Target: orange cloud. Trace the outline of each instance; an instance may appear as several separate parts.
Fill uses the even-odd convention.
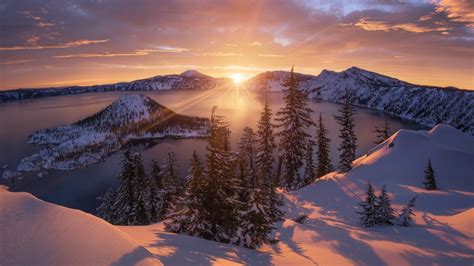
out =
[[[126,53],[111,53],[107,52],[103,53],[83,53],[79,54],[59,55],[53,56],[53,58],[88,58],[111,57],[116,57],[137,56],[141,56],[148,55],[152,53],[162,52],[163,53],[178,53],[188,51],[188,49],[182,48],[170,47],[164,46],[158,49],[139,49],[132,52]]]
[[[4,47],[0,47],[0,51],[8,51],[27,50],[31,50],[52,49],[61,49],[77,47],[79,46],[86,45],[101,43],[105,43],[109,41],[109,39],[95,40],[80,40],[64,44],[56,45],[44,45],[42,46],[36,45],[36,41],[40,39],[37,37],[33,39],[28,39],[28,43],[33,45],[29,46],[18,46]]]
[[[474,1],[470,0],[440,0],[437,4],[436,12],[445,12],[449,18],[453,20],[453,21],[467,23],[469,27],[474,27]]]
[[[32,59],[28,59],[26,60],[17,60],[2,62],[0,62],[0,65],[9,65],[16,64],[25,63],[35,61],[37,60]]]
[[[444,27],[439,27],[433,28],[421,26],[413,23],[390,24],[382,21],[371,21],[366,18],[363,18],[353,25],[367,31],[386,31],[386,32],[394,30],[402,30],[407,32],[416,33],[421,33],[439,31],[445,32],[451,29],[450,28]]]

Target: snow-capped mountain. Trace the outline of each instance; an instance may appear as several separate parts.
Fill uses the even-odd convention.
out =
[[[123,82],[111,84],[88,86],[76,86],[52,88],[26,89],[21,89],[4,91],[0,91],[0,103],[12,101],[38,98],[56,96],[77,94],[97,92],[124,91],[145,91],[168,90],[201,90],[217,88],[230,82],[230,80],[225,78],[214,78],[203,74],[195,70],[189,70],[179,74],[157,76],[145,79],[137,80],[130,82]]]
[[[300,89],[308,93],[310,98],[342,103],[347,90],[350,94],[353,104],[383,111],[396,116],[409,119],[421,124],[432,126],[438,123],[448,124],[474,135],[474,91],[462,90],[450,87],[446,88],[410,84],[403,81],[355,67],[340,72],[324,70],[317,76],[297,75]],[[248,89],[260,91],[267,89],[269,91],[281,91],[284,87],[282,83],[289,76],[288,72],[277,71],[263,73],[249,80],[246,84]]]
[[[103,110],[91,116],[72,124],[51,129],[40,130],[30,136],[28,142],[34,144],[48,146],[39,152],[23,159],[16,171],[38,171],[42,169],[59,169],[66,170],[75,169],[101,160],[112,153],[117,151],[131,139],[148,139],[170,137],[182,138],[191,137],[207,137],[209,122],[207,118],[194,117],[181,115],[176,113],[146,96],[140,95],[123,95]]]

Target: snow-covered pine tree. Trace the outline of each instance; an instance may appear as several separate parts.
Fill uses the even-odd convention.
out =
[[[312,111],[308,106],[308,101],[307,94],[298,89],[298,82],[292,66],[289,79],[285,84],[286,87],[284,99],[285,105],[277,113],[276,121],[278,121],[279,132],[277,134],[280,138],[279,149],[282,155],[283,163],[283,177],[285,184],[288,189],[292,189],[300,186],[301,179],[299,171],[302,166],[306,150],[307,139],[311,136],[306,132],[314,123],[311,119],[310,115]]]
[[[380,196],[377,199],[376,205],[377,215],[377,223],[380,224],[388,224],[392,225],[396,218],[395,217],[393,208],[391,206],[391,202],[389,197],[387,193],[385,185],[382,188]]]
[[[154,159],[152,162],[151,168],[147,176],[148,196],[148,200],[146,203],[151,223],[156,222],[160,220],[159,214],[162,213],[161,211],[163,196],[163,176],[161,172],[161,168]]]
[[[176,171],[176,155],[172,152],[168,152],[163,169],[163,177],[162,200],[162,204],[160,210],[159,217],[165,217],[171,205],[176,199],[181,191],[181,186],[179,178]]]
[[[412,217],[410,216],[415,216],[415,214],[413,212],[414,206],[415,208],[415,203],[417,196],[414,196],[408,203],[401,211],[398,217],[398,222],[396,223],[400,226],[403,226],[408,227],[412,225],[413,221]]]
[[[313,150],[314,143],[312,140],[308,140],[306,151],[305,160],[304,178],[303,183],[302,185],[305,186],[312,183],[314,181],[315,177],[314,157],[313,152],[314,154],[314,148]]]
[[[328,131],[325,126],[320,112],[317,128],[317,161],[316,174],[317,178],[323,176],[332,171],[332,167],[331,162],[329,150],[330,139],[328,137]]]
[[[424,170],[425,176],[423,184],[425,185],[425,189],[428,190],[436,190],[437,188],[436,180],[435,179],[435,174],[432,165],[431,161],[429,158],[425,171]]]
[[[146,176],[141,155],[139,153],[135,153],[132,157],[134,173],[133,184],[134,193],[135,200],[133,206],[133,211],[135,215],[135,220],[134,225],[146,225],[150,223],[150,219],[149,214],[146,203],[149,200],[148,185],[146,181]]]
[[[341,153],[340,154],[340,161],[339,163],[340,171],[346,172],[352,169],[352,161],[355,160],[355,155],[357,147],[357,138],[353,128],[355,128],[354,117],[356,110],[351,104],[350,94],[347,90],[344,97],[344,101],[339,110],[339,115],[334,115],[335,120],[341,127],[339,136],[342,141],[338,149]]]
[[[374,143],[378,145],[384,141],[389,138],[392,133],[389,122],[385,121],[384,124],[385,125],[381,128],[380,128],[376,126],[374,131],[376,134],[376,140]]]
[[[191,166],[189,172],[189,177],[186,189],[184,193],[173,206],[173,207],[168,215],[169,220],[165,222],[165,229],[171,232],[186,234],[192,236],[199,236],[201,237],[212,229],[209,223],[202,217],[205,212],[205,206],[203,206],[203,198],[205,197],[206,189],[206,179],[204,175],[201,162],[196,152],[194,150],[191,160]]]
[[[251,127],[245,127],[241,138],[238,144],[239,150],[239,155],[241,162],[241,167],[245,167],[248,168],[249,175],[248,177],[251,182],[255,185],[261,180],[257,180],[255,162],[255,148],[257,140],[256,134],[254,132]]]
[[[273,129],[275,127],[272,123],[272,112],[268,105],[267,100],[258,123],[257,138],[258,144],[256,150],[256,171],[258,179],[263,180],[263,183],[270,187],[271,184],[276,184],[275,179],[273,176],[273,167],[274,161],[273,153],[276,146]]]
[[[366,196],[364,200],[363,201],[359,203],[359,205],[362,209],[362,211],[357,212],[360,216],[360,220],[362,225],[366,227],[371,227],[377,224],[377,216],[378,212],[376,203],[377,199],[372,186],[369,181],[367,188]]]
[[[136,200],[135,191],[135,170],[132,156],[128,150],[123,153],[121,161],[121,168],[119,176],[120,182],[119,186],[113,191],[108,192],[102,199],[103,201],[98,210],[98,215],[113,224],[120,225],[133,225],[137,221],[135,213]]]
[[[236,161],[235,156],[230,149],[228,124],[224,122],[223,118],[215,114],[217,107],[213,107],[210,123],[210,134],[209,132],[205,170],[206,182],[204,182],[206,192],[203,196],[202,201],[204,208],[202,215],[203,222],[206,226],[200,231],[200,237],[220,242],[230,242],[234,235],[238,225],[237,221],[239,206],[237,198],[238,192],[238,186],[236,170]]]
[[[268,195],[265,191],[258,188],[249,188],[248,193],[248,200],[242,202],[242,208],[239,215],[239,226],[232,241],[233,244],[240,245],[249,248],[254,249],[260,246],[261,244],[270,242],[269,235],[274,228],[272,218],[270,214],[270,208],[268,200]]]
[[[113,224],[115,224],[115,218],[116,220],[115,214],[116,210],[114,208],[114,202],[116,197],[115,193],[115,188],[109,188],[101,198],[100,196],[101,203],[97,209],[97,216]]]

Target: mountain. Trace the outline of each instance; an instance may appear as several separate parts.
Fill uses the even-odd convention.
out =
[[[63,207],[40,200],[28,193],[17,193],[9,192],[4,186],[0,186],[0,230],[1,234],[0,249],[0,265],[163,265],[160,261],[126,234],[112,225],[92,215],[76,210]]]
[[[192,90],[196,89],[201,90],[217,88],[231,82],[227,79],[223,78],[214,78],[203,74],[195,70],[189,70],[177,75],[175,74],[171,75],[157,76],[145,79],[137,80],[130,82],[123,82],[111,84],[88,86],[76,86],[49,88],[27,89],[23,89],[0,91],[0,103],[21,100],[56,96],[100,92],[123,91],[146,91],[169,90]]]
[[[350,94],[354,105],[380,110],[402,118],[409,119],[424,125],[431,126],[440,123],[448,124],[474,135],[474,91],[462,90],[450,87],[446,88],[417,85],[355,67],[339,72],[324,70],[317,76],[311,76],[298,74],[299,88],[307,93],[310,98],[330,101],[338,103],[342,102],[347,90]],[[281,91],[283,87],[282,82],[288,78],[288,72],[277,71],[263,73],[247,81],[246,85],[249,90],[263,91],[265,87],[270,91]]]
[[[17,167],[17,171],[39,171],[43,168],[69,170],[78,168],[89,164],[98,162],[112,153],[117,151],[131,140],[164,138],[165,137],[185,138],[190,137],[202,137],[207,136],[209,122],[207,118],[194,117],[181,115],[176,113],[146,96],[140,95],[123,95],[103,110],[91,116],[72,124],[51,129],[40,130],[30,136],[28,142],[32,144],[47,146],[37,153],[23,159]]]

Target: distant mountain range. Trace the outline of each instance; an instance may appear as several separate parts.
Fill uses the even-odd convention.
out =
[[[346,70],[339,72],[324,70],[318,75],[296,74],[300,89],[307,92],[310,98],[330,101],[338,103],[342,101],[346,91],[350,92],[354,105],[380,110],[389,114],[412,120],[423,125],[430,126],[441,123],[448,124],[474,135],[474,91],[463,90],[452,87],[441,87],[417,85],[355,67]],[[232,86],[231,80],[224,78],[216,78],[205,75],[194,70],[189,70],[177,75],[156,76],[147,79],[103,85],[87,86],[77,86],[57,88],[37,89],[22,89],[6,91],[0,91],[0,103],[12,101],[53,96],[98,92],[121,91],[146,91],[192,89],[204,90]],[[289,71],[273,71],[260,74],[245,82],[244,86],[251,90],[260,91],[281,91],[289,75]]]
[[[339,72],[324,70],[317,76],[299,74],[295,75],[299,81],[299,88],[307,93],[310,98],[330,101],[338,103],[342,102],[347,90],[354,105],[375,109],[403,118],[409,119],[424,125],[431,126],[442,123],[451,125],[470,134],[474,134],[474,91],[464,90],[451,87],[444,88],[438,87],[417,85],[355,67]],[[287,80],[290,72],[279,71],[261,73],[246,82],[247,89],[258,91],[280,91],[284,89],[283,82]]]
[[[184,90],[193,89],[202,90],[211,89],[229,84],[231,81],[226,78],[216,78],[202,74],[194,70],[189,70],[180,74],[176,74],[159,76],[128,82],[123,82],[111,84],[86,86],[73,86],[48,88],[26,89],[18,89],[14,90],[0,91],[0,103],[21,100],[57,96],[101,92],[124,91],[146,91],[169,90]]]

